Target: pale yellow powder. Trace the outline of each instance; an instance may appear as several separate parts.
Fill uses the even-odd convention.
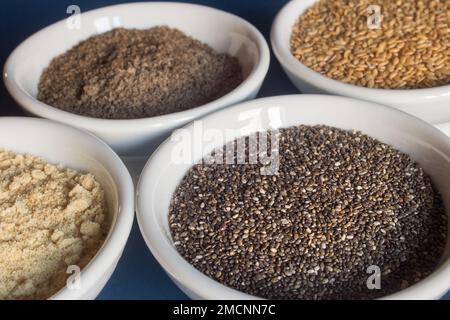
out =
[[[29,155],[18,154],[0,149],[0,299],[45,299],[55,293],[66,284],[68,266],[75,265],[83,268],[96,253],[103,242],[107,231],[106,207],[103,190],[92,174],[83,174],[71,169],[50,164],[40,158]]]

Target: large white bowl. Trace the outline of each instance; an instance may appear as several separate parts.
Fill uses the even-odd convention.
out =
[[[213,130],[229,134],[227,141],[253,132],[282,127],[287,127],[303,124],[312,125],[321,124],[346,129],[357,129],[408,154],[420,164],[432,178],[435,184],[442,194],[448,216],[450,212],[450,140],[440,131],[423,121],[395,109],[367,102],[342,97],[311,95],[292,95],[259,99],[241,104],[215,113],[206,117],[201,120],[202,132]],[[177,139],[169,139],[162,144],[149,160],[142,173],[137,189],[137,215],[140,228],[147,245],[160,264],[179,287],[189,296],[196,299],[248,299],[254,297],[227,287],[213,280],[194,268],[178,254],[173,244],[168,223],[168,210],[170,202],[176,188],[192,164],[220,145],[201,139],[199,132],[200,124],[187,125],[183,134],[178,136],[192,137],[195,145],[191,162],[181,162],[173,155],[178,155],[181,148]],[[449,236],[446,250],[440,266],[433,274],[413,286],[387,297],[389,299],[435,299],[443,296],[450,287],[450,258],[449,254],[450,240]]]
[[[321,93],[341,95],[378,103],[391,106],[414,115],[422,119],[434,124],[450,122],[450,85],[432,88],[418,89],[394,90],[367,88],[349,84],[329,78],[309,68],[296,59],[292,54],[290,50],[290,40],[293,27],[300,15],[318,0],[294,0],[287,3],[278,14],[273,23],[271,34],[272,47],[277,58],[288,76],[294,85],[303,93]]]
[[[268,46],[264,38],[256,28],[246,21],[232,14],[204,6],[181,3],[155,2],[125,4],[106,7],[81,14],[81,24],[79,29],[69,29],[65,20],[56,23],[36,33],[16,48],[7,61],[4,70],[4,80],[8,90],[20,106],[32,114],[61,122],[88,130],[99,136],[121,155],[149,155],[156,146],[175,128],[206,114],[241,101],[254,98],[258,92],[268,70],[270,57]],[[237,57],[243,69],[245,79],[243,83],[226,95],[207,104],[189,110],[156,117],[132,120],[108,120],[85,117],[60,110],[36,100],[38,80],[43,70],[55,56],[61,54],[79,42],[95,34],[102,33],[115,27],[136,28],[148,28],[158,25],[165,25],[179,29],[187,34],[208,44],[217,51]]]
[[[53,299],[94,299],[103,288],[115,269],[118,261],[121,256],[131,230],[134,217],[134,187],[130,176],[126,168],[120,159],[109,146],[91,134],[68,126],[51,121],[42,119],[10,117],[0,117],[0,148],[21,153],[26,153],[41,157],[53,164],[61,164],[85,172],[90,172],[95,176],[104,188],[109,211],[110,230],[104,243],[97,254],[81,272],[81,289],[71,290],[65,287],[50,298]]]

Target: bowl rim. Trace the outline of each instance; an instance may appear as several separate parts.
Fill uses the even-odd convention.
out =
[[[130,173],[121,159],[106,143],[96,136],[86,131],[57,122],[51,120],[31,117],[8,117],[0,117],[0,126],[2,122],[17,122],[18,126],[29,127],[37,127],[44,126],[55,131],[55,133],[63,131],[70,132],[84,140],[90,140],[97,145],[99,150],[104,154],[108,156],[110,163],[114,167],[117,180],[112,178],[110,180],[114,183],[117,195],[118,206],[114,223],[109,228],[108,234],[103,243],[95,255],[81,271],[81,275],[83,286],[78,290],[69,290],[66,285],[47,299],[54,300],[62,300],[83,298],[107,271],[110,267],[115,266],[116,260],[120,257],[129,237],[134,219],[134,185]]]
[[[289,26],[289,30],[284,29],[287,18],[295,13],[296,21],[303,12],[299,12],[298,6],[306,6],[305,10],[311,5],[305,4],[305,0],[292,0],[285,4],[277,14],[273,22],[270,35],[272,47],[275,55],[282,66],[299,78],[320,88],[324,88],[335,94],[341,94],[363,98],[370,96],[388,95],[392,99],[403,100],[406,96],[410,99],[425,99],[434,98],[442,96],[450,96],[450,84],[428,88],[406,89],[395,89],[369,88],[348,83],[328,77],[308,67],[293,56],[290,50],[290,45],[282,41],[284,35],[289,34],[290,39],[293,26]],[[316,2],[319,0],[311,0]]]
[[[169,137],[157,149],[148,160],[142,172],[137,185],[136,200],[136,215],[140,231],[149,249],[158,262],[169,275],[184,287],[190,290],[195,287],[194,292],[203,298],[216,299],[262,299],[262,298],[238,291],[224,285],[202,273],[186,261],[177,251],[172,244],[158,236],[166,233],[160,223],[144,224],[144,215],[150,215],[153,220],[155,213],[152,206],[152,196],[148,197],[139,196],[145,192],[144,187],[149,185],[152,189],[160,183],[152,175],[156,162],[165,159],[161,156],[171,151],[171,142]],[[418,118],[398,109],[380,104],[347,97],[328,95],[306,94],[292,94],[261,98],[237,104],[228,109],[221,110],[201,118],[202,121],[210,121],[214,119],[221,119],[225,113],[237,113],[263,107],[266,103],[283,107],[283,102],[292,99],[306,100],[311,99],[324,99],[330,101],[337,99],[343,101],[362,103],[366,108],[378,108],[384,112],[399,117],[406,118],[410,123],[414,123],[424,131],[430,133],[450,150],[450,141],[446,135],[432,125]],[[403,290],[378,298],[382,300],[417,299],[418,293],[420,297],[438,295],[437,292],[448,291],[449,285],[441,279],[450,279],[450,256],[446,259],[432,273],[417,283]],[[193,130],[193,121],[182,128],[188,130]],[[449,208],[446,214],[450,214]],[[450,229],[447,236],[450,236]]]
[[[208,6],[187,3],[159,1],[155,2],[136,2],[106,6],[80,13],[81,17],[98,15],[107,10],[120,10],[132,7],[142,7],[143,9],[154,10],[160,7],[175,7],[188,9],[205,10],[230,17],[246,28],[253,36],[259,55],[258,59],[251,71],[241,84],[225,95],[208,103],[190,109],[153,117],[130,119],[105,119],[84,116],[65,111],[39,101],[21,86],[14,77],[8,76],[13,73],[17,63],[16,58],[19,53],[24,50],[29,42],[53,29],[60,28],[65,24],[66,19],[62,19],[47,26],[34,33],[19,44],[11,53],[7,59],[3,68],[3,80],[8,91],[20,107],[31,113],[45,118],[70,124],[75,122],[78,127],[86,129],[107,130],[113,126],[115,131],[120,132],[137,131],[144,132],[151,128],[158,128],[167,126],[171,123],[183,123],[194,118],[232,104],[237,97],[244,97],[250,92],[260,87],[268,71],[270,63],[270,52],[268,44],[261,32],[252,24],[246,20],[234,14]]]

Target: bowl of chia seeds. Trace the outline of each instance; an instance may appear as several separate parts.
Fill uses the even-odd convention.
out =
[[[370,101],[397,108],[434,124],[450,123],[450,61],[448,53],[450,49],[450,30],[448,24],[450,9],[447,1],[427,1],[353,0],[345,1],[323,0],[294,0],[288,2],[280,11],[274,20],[271,32],[271,42],[275,55],[293,84],[303,93],[324,93],[345,96]]]
[[[234,15],[208,7],[190,4],[157,2],[115,5],[73,15],[42,30],[31,36],[15,49],[6,62],[4,70],[4,79],[7,89],[20,106],[33,115],[58,121],[90,131],[102,138],[121,155],[148,155],[174,129],[194,119],[230,105],[255,97],[268,71],[270,56],[268,46],[263,36],[253,25]]]
[[[450,288],[450,264],[448,226],[450,199],[450,142],[444,134],[425,122],[393,108],[343,97],[310,95],[293,95],[258,99],[217,112],[174,132],[150,158],[142,173],[137,189],[137,216],[141,232],[151,252],[175,283],[189,296],[196,299],[253,299],[258,298],[281,299],[437,299]]]

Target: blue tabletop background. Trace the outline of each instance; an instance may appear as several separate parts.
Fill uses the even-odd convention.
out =
[[[148,250],[135,221],[131,234],[123,255],[112,277],[97,299],[188,299],[170,280]],[[11,51],[31,34],[52,23],[67,17],[66,10],[69,5],[75,4],[79,6],[82,12],[92,9],[114,4],[123,3],[128,1],[101,0],[2,0],[0,11],[0,65],[3,65]],[[280,0],[196,0],[186,2],[202,4],[233,13],[247,20],[258,28],[262,33],[270,44],[270,30],[272,22],[276,14],[287,1]],[[295,93],[299,93],[283,73],[279,64],[272,54],[269,72],[258,97]],[[20,116],[24,115],[9,95],[2,82],[0,86],[0,116]],[[446,294],[445,299],[450,299],[450,292]]]

